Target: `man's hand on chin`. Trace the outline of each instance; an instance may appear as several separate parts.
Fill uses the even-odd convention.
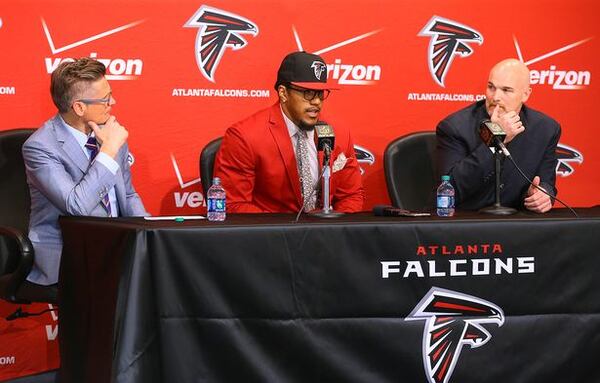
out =
[[[496,105],[490,118],[492,122],[494,122],[500,125],[506,134],[506,137],[503,143],[507,144],[519,134],[524,132],[525,128],[520,120],[520,117],[515,111],[503,112],[500,111],[500,106]]]
[[[125,128],[117,122],[115,116],[111,116],[101,128],[95,122],[91,121],[87,122],[93,130],[98,141],[102,145],[100,151],[105,153],[114,159],[121,147],[126,141],[128,137],[128,132]]]

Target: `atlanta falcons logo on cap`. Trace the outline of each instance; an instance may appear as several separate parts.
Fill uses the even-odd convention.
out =
[[[246,46],[247,42],[240,34],[251,34],[255,37],[258,33],[258,26],[243,17],[231,13],[203,5],[183,27],[190,27],[199,28],[196,39],[195,49],[197,65],[204,76],[210,81],[215,82],[214,73],[227,47],[233,50],[239,50]]]
[[[436,16],[434,16],[419,33],[419,36],[423,36],[430,37],[428,53],[428,63],[430,71],[434,79],[440,86],[444,87],[444,79],[456,54],[464,58],[472,54],[473,50],[467,43],[474,42],[480,45],[483,43],[483,36],[475,30],[460,23]]]
[[[319,81],[321,78],[322,73],[326,70],[326,66],[323,62],[319,61],[313,61],[312,66],[310,67],[314,69],[315,78],[316,77]]]
[[[477,297],[453,291],[433,287],[416,306],[406,319],[407,321],[422,320],[426,321],[423,338],[423,345],[422,349],[424,365],[429,383],[448,383],[459,358],[463,345],[469,345],[472,349],[482,346],[491,339],[491,335],[481,324],[494,323],[501,327],[504,322],[504,313],[497,305]]]

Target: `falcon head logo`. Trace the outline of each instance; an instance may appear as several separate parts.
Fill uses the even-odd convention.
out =
[[[419,36],[431,37],[428,50],[428,63],[430,72],[435,80],[440,86],[445,87],[444,83],[445,77],[455,56],[466,57],[472,54],[473,50],[467,43],[473,42],[481,45],[483,42],[483,36],[475,30],[460,23],[436,16],[434,16],[420,32]]]
[[[311,68],[313,68],[315,76],[318,80],[321,80],[321,76],[324,71],[326,70],[326,66],[323,62],[319,61],[313,61]]]
[[[468,345],[472,349],[480,347],[491,339],[491,335],[481,324],[493,323],[502,326],[504,322],[504,313],[497,305],[479,298],[458,292],[432,287],[422,300],[416,306],[406,319],[408,321],[425,320],[422,351],[425,370],[429,383],[448,383],[458,361],[463,346]]]
[[[555,151],[557,159],[556,174],[563,177],[566,177],[570,175],[575,171],[573,167],[570,163],[576,162],[581,164],[583,161],[583,156],[580,152],[573,148],[563,144],[558,144]]]
[[[368,150],[365,148],[358,145],[354,145],[354,151],[356,159],[359,164],[360,165],[365,164],[370,166],[374,164],[375,160],[375,156]],[[360,171],[361,175],[364,174],[365,171],[362,166],[359,166]]]
[[[214,83],[215,81],[214,75],[217,67],[226,49],[239,50],[246,46],[248,42],[240,35],[245,34],[258,35],[258,26],[243,17],[221,10],[203,5],[189,20],[183,27],[188,27],[199,28],[196,38],[195,51],[197,64],[201,72],[205,78]]]

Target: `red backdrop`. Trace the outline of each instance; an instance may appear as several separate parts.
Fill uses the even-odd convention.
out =
[[[600,154],[596,149],[594,113],[599,96],[594,77],[599,71],[598,23],[599,5],[593,0],[553,1],[505,1],[500,4],[454,0],[444,1],[368,0],[345,1],[215,0],[208,3],[197,1],[140,0],[87,2],[60,0],[7,1],[0,10],[0,130],[39,126],[56,112],[49,95],[49,74],[62,59],[86,56],[98,57],[108,63],[111,86],[118,103],[112,111],[130,132],[130,146],[134,159],[133,172],[135,185],[151,214],[204,213],[198,167],[198,155],[205,144],[222,134],[229,125],[276,101],[273,86],[278,65],[285,54],[300,49],[320,53],[330,66],[329,74],[341,87],[325,103],[326,112],[351,127],[356,144],[373,155],[374,160],[362,163],[368,208],[377,203],[388,203],[382,161],[384,147],[393,139],[409,132],[434,129],[438,121],[483,94],[491,65],[506,57],[517,57],[528,63],[532,71],[533,93],[528,104],[551,115],[562,124],[563,134],[560,143],[566,148],[557,183],[560,197],[575,207],[600,204]],[[209,17],[202,18],[202,9],[244,21],[243,28],[218,27],[225,44],[216,51],[213,69],[203,72],[196,60],[197,45],[211,28]],[[442,81],[436,80],[430,67],[429,44],[434,37],[428,28],[435,17],[454,26],[451,39],[458,39],[458,49],[451,52]],[[463,35],[456,34],[456,28],[461,26]],[[3,342],[0,334],[0,357]]]

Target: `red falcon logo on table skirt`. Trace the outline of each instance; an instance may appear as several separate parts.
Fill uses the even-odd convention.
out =
[[[423,337],[423,345],[422,349],[424,365],[429,383],[448,383],[458,361],[463,345],[469,345],[472,349],[482,346],[491,339],[491,335],[481,324],[494,323],[501,327],[504,322],[504,313],[497,305],[477,297],[453,291],[432,287],[431,289],[412,311],[405,320],[409,321],[420,320],[426,321]]]

